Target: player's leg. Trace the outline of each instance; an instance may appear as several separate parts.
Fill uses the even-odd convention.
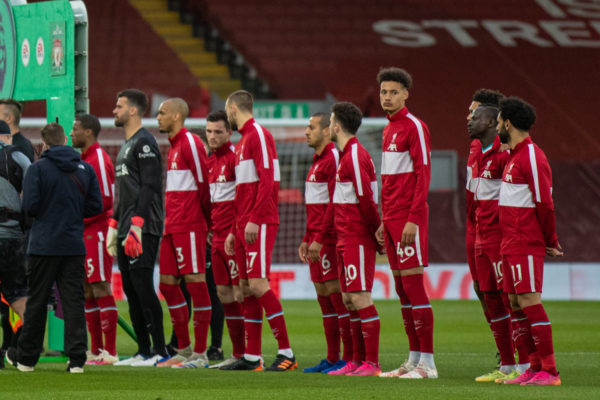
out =
[[[100,310],[100,319],[101,329],[104,336],[104,345],[101,354],[101,360],[98,360],[96,364],[112,364],[119,361],[116,349],[116,334],[118,318],[118,312],[114,298],[111,289],[110,276],[107,281],[96,282],[91,284],[93,294]]]
[[[541,360],[541,371],[535,374],[525,385],[561,385],[560,376],[557,371],[553,345],[552,330],[551,324],[542,304],[541,298],[541,294],[543,279],[543,256],[527,256],[527,261],[521,264],[523,280],[515,285],[519,305],[527,317],[531,325],[531,332],[533,337],[535,337],[535,345]]]
[[[85,315],[87,324],[87,328],[90,336],[90,348],[87,354],[87,362],[94,365],[101,357],[101,351],[103,348],[102,328],[100,314],[100,307],[97,302],[92,290],[91,283],[95,282],[99,279],[100,257],[99,246],[103,246],[104,242],[99,239],[97,230],[93,229],[86,229],[84,233],[84,241],[86,249],[85,269],[86,273],[84,286],[85,304]]]
[[[217,243],[213,242],[211,258],[212,262],[211,268],[217,289],[217,293],[220,301],[223,306],[227,327],[233,348],[232,357],[218,364],[211,366],[211,368],[219,368],[231,364],[239,359],[243,356],[245,348],[245,339],[243,306],[242,302],[243,298],[239,284],[239,272],[235,257],[231,257],[226,255],[223,248],[223,243]]]
[[[210,299],[211,306],[210,337],[210,345],[207,350],[207,355],[210,361],[220,361],[224,360],[224,355],[222,345],[224,322],[224,308],[218,296],[216,284],[214,280],[214,274],[211,262],[209,249],[207,246],[206,266],[206,282]]]

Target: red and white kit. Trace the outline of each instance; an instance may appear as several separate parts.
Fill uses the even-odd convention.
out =
[[[475,183],[475,190],[476,238],[475,245],[477,274],[480,290],[485,291],[494,291],[502,289],[502,272],[501,267],[500,244],[502,235],[500,230],[498,205],[503,172],[510,155],[510,151],[500,151],[501,143],[498,135],[489,148],[482,152],[477,163],[477,179]]]
[[[160,250],[160,273],[178,276],[180,275],[205,272],[205,255],[207,230],[210,222],[210,197],[208,179],[207,156],[202,143],[199,137],[182,128],[175,136],[169,139],[171,146],[168,152],[165,204],[165,227]]]
[[[502,236],[501,251],[503,258],[504,290],[509,293],[518,293],[541,292],[543,279],[543,259],[546,247],[558,247],[558,240],[555,228],[555,216],[552,195],[552,181],[551,170],[544,152],[528,137],[513,149],[503,173],[499,205],[499,218]]]
[[[406,107],[388,117],[389,121],[383,132],[382,179],[382,211],[385,230],[386,247],[391,269],[405,269],[428,265],[428,211],[427,198],[431,174],[430,149],[430,134],[427,126],[420,120],[410,113]],[[417,225],[417,235],[413,244],[401,248],[400,244],[403,230],[406,222],[411,222]]]
[[[242,137],[235,147],[235,170],[236,182],[234,203],[235,207],[235,228],[236,241],[243,244],[246,254],[246,269],[240,265],[240,279],[257,278],[269,278],[271,257],[279,222],[278,207],[278,197],[280,177],[279,164],[274,140],[270,132],[250,118],[239,131]],[[244,237],[244,230],[248,221],[259,225],[258,239],[252,244],[246,244]]]
[[[322,224],[333,196],[336,183],[336,172],[338,167],[340,155],[334,144],[329,142],[320,155],[316,154],[313,157],[313,164],[309,170],[305,185],[305,200],[307,216],[306,231],[303,241],[310,245],[322,228],[329,227],[326,232],[320,233],[324,240],[321,255],[321,262],[309,262],[311,278],[312,282],[323,282],[339,278],[338,272],[336,242],[336,234],[332,226]]]
[[[238,267],[234,256],[225,255],[224,243],[228,233],[232,231],[235,217],[234,202],[236,181],[235,176],[235,146],[228,142],[220,148],[214,150],[209,158],[209,180],[211,200],[212,239],[211,254],[211,260],[215,283],[219,285],[237,285],[239,281]]]
[[[475,231],[476,227],[475,204],[474,198],[477,179],[477,163],[481,153],[481,142],[477,139],[471,140],[469,154],[467,162],[466,189],[466,233],[465,240],[467,255],[467,259],[469,268],[473,281],[477,281],[477,276],[475,260]]]
[[[87,254],[85,263],[86,269],[86,279],[88,283],[103,282],[110,282],[112,273],[112,258],[107,252],[104,241],[105,241],[108,228],[108,222],[112,215],[112,210],[115,178],[114,167],[110,158],[97,142],[87,148],[87,151],[81,154],[81,159],[91,165],[94,169],[98,179],[103,201],[103,212],[96,216],[84,219],[84,240]]]
[[[332,212],[337,238],[337,244],[343,263],[343,271],[340,271],[340,284],[344,292],[371,291],[373,282],[376,250],[375,233],[381,223],[378,211],[378,190],[375,170],[371,156],[358,141],[354,136],[347,143],[341,155],[337,171],[335,188],[332,205],[328,211],[328,215]],[[320,231],[316,239],[320,244],[325,241]],[[325,218],[331,220],[329,216]]]

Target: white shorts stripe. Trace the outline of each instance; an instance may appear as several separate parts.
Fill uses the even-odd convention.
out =
[[[262,278],[266,278],[266,243],[267,225],[263,223],[260,227],[260,256],[261,276]]]
[[[104,196],[106,197],[110,197],[111,193],[108,186],[108,181],[106,173],[105,165],[103,156],[102,151],[99,147],[97,150],[97,155],[99,163],[100,170]]]
[[[354,144],[352,144],[351,152],[356,182],[358,196],[363,196],[363,191],[361,179],[360,169],[358,157],[358,146],[355,142]]]
[[[102,232],[98,232],[98,257],[100,278],[104,283],[106,280],[104,266],[104,245],[103,241],[104,241]]]
[[[258,135],[260,140],[262,153],[263,163],[263,167],[266,169],[270,168],[269,167],[269,155],[267,149],[266,141],[265,137],[264,132],[259,124],[255,123],[253,124],[258,133]]]
[[[365,264],[364,247],[363,245],[359,245],[359,267],[361,283],[361,289],[362,291],[366,291],[365,270]]]
[[[193,157],[195,166],[196,168],[197,178],[198,182],[203,182],[203,176],[202,171],[199,160],[198,150],[196,146],[196,144],[191,133],[189,132],[185,132],[186,136],[189,142]]]
[[[190,243],[191,255],[192,269],[193,273],[198,273],[198,264],[196,247],[196,243],[195,232],[190,232]]]
[[[533,257],[532,255],[528,255],[528,264],[530,279],[530,287],[532,292],[537,292],[535,285],[534,263]]]
[[[532,175],[534,180],[535,196],[535,201],[539,203],[541,200],[539,182],[535,152],[535,149],[533,144],[529,144],[528,146],[529,150],[529,154],[530,162],[532,170]]]
[[[420,235],[420,230],[418,224],[417,227],[414,244],[418,261],[419,265],[419,266],[423,266],[423,261],[421,252]]]
[[[428,163],[427,150],[425,144],[425,140],[423,128],[421,122],[415,117],[411,114],[409,113],[408,112],[407,117],[412,120],[416,127],[418,132],[419,140],[423,156],[423,165],[427,165]]]

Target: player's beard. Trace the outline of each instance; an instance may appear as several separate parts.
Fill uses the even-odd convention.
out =
[[[501,129],[498,135],[501,142],[502,143],[506,144],[509,142],[510,136],[508,131],[503,127],[501,127]]]
[[[115,117],[114,122],[115,126],[118,127],[122,127],[128,122],[121,119],[118,118],[120,117]]]

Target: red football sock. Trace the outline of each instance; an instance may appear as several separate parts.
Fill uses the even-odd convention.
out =
[[[352,335],[350,327],[350,314],[343,302],[342,298],[342,294],[338,292],[330,295],[331,300],[337,312],[339,333],[343,346],[343,350],[342,359],[348,362],[353,360],[353,344]]]
[[[542,367],[540,355],[536,347],[532,334],[530,321],[527,318],[524,312],[522,310],[513,312],[518,321],[518,332],[521,336],[516,341],[522,340],[522,346],[526,348],[528,355],[530,364],[530,368],[534,371],[540,371]]]
[[[378,356],[379,350],[380,328],[380,320],[376,309],[374,305],[372,305],[358,310],[361,320],[361,327],[365,350],[365,360],[379,366],[379,360]]]
[[[350,311],[350,328],[352,336],[353,342],[353,362],[359,366],[365,359],[365,346],[361,328],[361,321],[359,313],[356,311]]]
[[[95,298],[87,298],[85,302],[85,316],[90,337],[91,344],[90,345],[90,350],[93,354],[98,355],[103,347],[102,340],[102,335],[100,315],[100,309]]]
[[[529,357],[529,351],[526,342],[527,329],[522,326],[524,321],[528,324],[527,318],[523,312],[519,310],[517,311],[511,310],[511,314],[512,336],[515,348],[517,349],[518,356],[518,360],[519,364],[526,364],[530,362]]]
[[[193,304],[193,314],[195,343],[194,344],[194,352],[200,354],[206,351],[207,345],[207,338],[211,320],[212,308],[209,294],[206,282],[185,282]]]
[[[290,345],[282,307],[280,302],[277,298],[273,291],[270,289],[262,295],[258,300],[265,312],[265,314],[271,328],[273,334],[278,343],[279,350],[290,349]]]
[[[97,303],[100,308],[101,329],[104,334],[104,350],[105,350],[112,355],[116,355],[116,333],[118,318],[118,312],[114,298],[111,294],[97,299]]]
[[[394,276],[395,286],[396,292],[400,299],[401,305],[401,309],[405,330],[408,338],[409,344],[409,350],[419,352],[420,350],[419,339],[416,332],[414,324],[413,317],[412,306],[410,300],[406,294],[402,285],[402,276]]]
[[[260,357],[261,353],[262,325],[263,314],[261,306],[257,299],[253,296],[244,297],[244,319],[245,333],[247,342],[245,350],[245,354]]]
[[[188,307],[179,285],[174,285],[159,283],[159,289],[167,303],[174,331],[178,341],[179,350],[190,346],[190,339],[188,327],[189,315]]]
[[[243,306],[240,302],[223,303],[225,318],[233,348],[232,352],[233,356],[240,358],[243,356],[245,348],[245,334],[244,327]]]
[[[531,306],[523,308],[523,312],[526,314],[527,318],[531,324],[531,330],[535,345],[541,358],[542,370],[543,370],[553,375],[558,375],[554,354],[551,323],[550,322],[542,304],[536,304]]]
[[[433,353],[433,312],[423,282],[423,274],[414,274],[401,277],[404,290],[410,300],[412,307],[412,312],[415,330],[419,340],[420,352],[425,353]]]
[[[327,360],[332,363],[339,361],[340,345],[340,334],[338,326],[338,316],[335,308],[329,296],[324,296],[318,295],[317,299],[321,309],[325,336],[327,345]]]
[[[506,307],[504,303],[500,292],[486,292],[484,295],[485,300],[491,320],[490,326],[501,358],[501,365],[516,365],[514,354],[510,312]]]

